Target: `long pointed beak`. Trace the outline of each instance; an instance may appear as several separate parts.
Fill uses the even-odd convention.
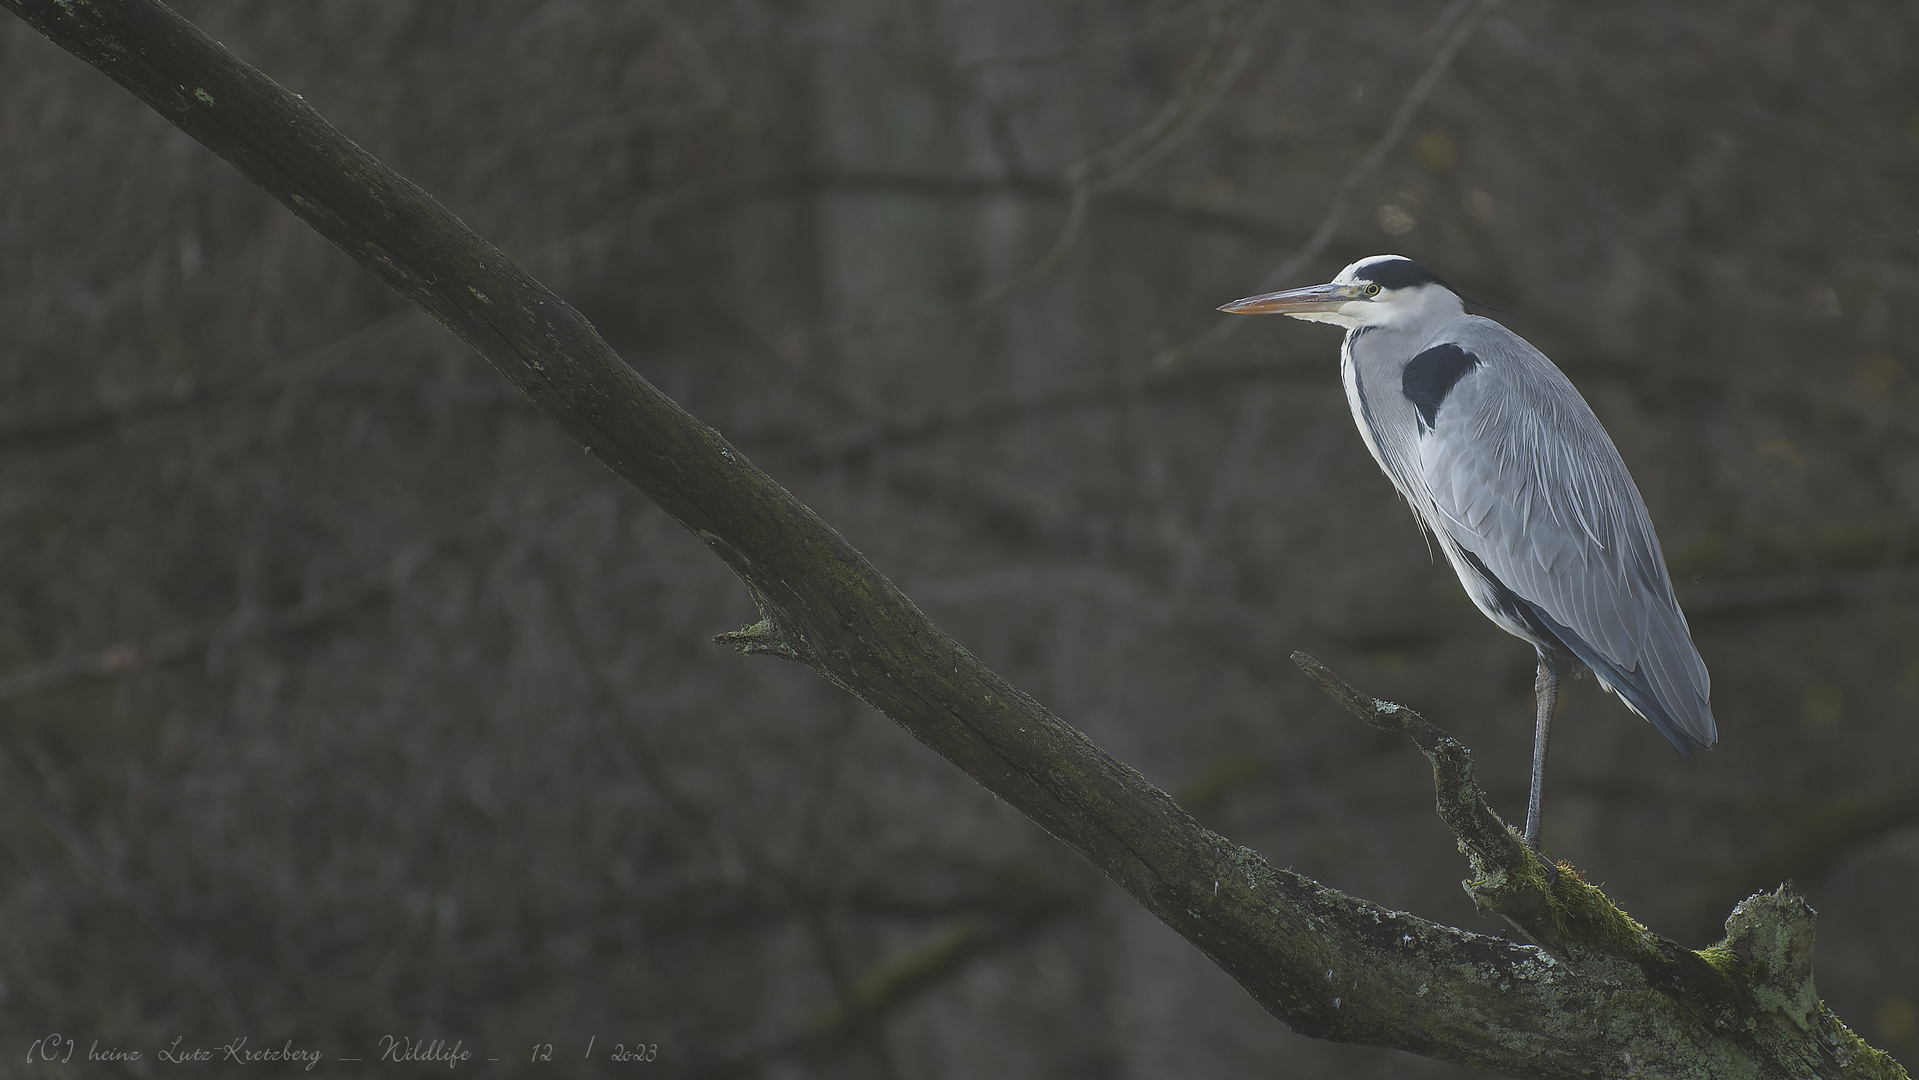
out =
[[[1285,314],[1334,311],[1344,304],[1360,297],[1354,286],[1329,283],[1249,297],[1218,307],[1221,312],[1240,314],[1276,313]]]

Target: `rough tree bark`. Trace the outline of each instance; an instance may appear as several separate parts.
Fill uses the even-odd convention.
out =
[[[1298,661],[1322,686],[1370,724],[1408,734],[1433,762],[1440,811],[1472,865],[1467,890],[1531,940],[1526,944],[1449,927],[1383,908],[1269,864],[1255,852],[1203,828],[1166,795],[965,652],[817,515],[620,360],[582,316],[420,190],[347,139],[308,105],[154,0],[0,0],[49,39],[104,72],[244,173],[358,262],[473,346],[554,422],[696,534],[745,581],[763,617],[720,641],[800,661],[881,711],[1076,850],[1236,978],[1269,1011],[1296,1030],[1319,1038],[1373,1044],[1532,1077],[1905,1077],[1898,1065],[1854,1036],[1815,996],[1811,975],[1813,912],[1787,890],[1753,896],[1733,910],[1724,942],[1696,953],[1645,930],[1569,867],[1543,867],[1484,802],[1464,747],[1410,711],[1357,693],[1308,657]]]

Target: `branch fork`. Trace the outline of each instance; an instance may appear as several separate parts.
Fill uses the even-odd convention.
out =
[[[803,503],[629,367],[580,314],[423,192],[355,144],[306,103],[155,0],[0,0],[5,9],[109,76],[224,158],[371,272],[468,342],[550,419],[712,548],[748,583],[762,620],[723,639],[737,648],[799,659],[879,710],[1076,851],[1240,982],[1253,998],[1292,1028],[1312,1036],[1379,1045],[1527,1077],[1906,1077],[1895,1062],[1861,1042],[1819,1003],[1811,983],[1812,912],[1787,891],[1741,904],[1722,944],[1696,953],[1648,932],[1567,867],[1542,868],[1473,783],[1467,749],[1408,709],[1359,694],[1316,663],[1302,665],[1368,723],[1409,734],[1433,762],[1439,806],[1474,867],[1468,891],[1539,944],[1526,946],[1394,912],[1282,868],[1200,824],[1170,797],[974,658]]]
[[[1523,837],[1492,809],[1473,775],[1470,751],[1444,730],[1408,708],[1361,693],[1312,656],[1295,651],[1293,661],[1333,699],[1370,726],[1407,735],[1432,763],[1438,813],[1455,834],[1473,873],[1462,885],[1478,907],[1496,912],[1525,937],[1576,970],[1635,969],[1644,981],[1717,1036],[1750,1046],[1791,1027],[1815,1050],[1812,1075],[1854,1075],[1855,1064],[1897,1070],[1888,1057],[1866,1046],[1820,1001],[1812,979],[1816,912],[1786,884],[1738,903],[1726,922],[1726,938],[1696,952],[1645,928],[1566,863],[1549,863],[1525,846]]]

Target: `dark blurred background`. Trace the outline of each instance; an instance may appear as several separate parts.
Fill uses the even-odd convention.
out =
[[[1647,498],[1713,680],[1723,743],[1690,765],[1590,680],[1574,685],[1557,730],[1544,840],[1661,933],[1704,946],[1739,897],[1792,878],[1819,910],[1818,989],[1869,1040],[1919,1062],[1919,345],[1919,9],[1903,3],[1508,4],[1478,23],[1478,5],[1125,0],[705,0],[259,4],[182,0],[181,10],[437,197],[582,309],[637,368],[814,505],[960,641],[1229,836],[1341,889],[1482,932],[1418,753],[1347,719],[1285,660],[1303,647],[1369,691],[1415,706],[1471,744],[1500,809],[1519,817],[1529,752],[1531,652],[1477,614],[1361,447],[1339,389],[1332,329],[1216,315],[1214,305],[1389,250],[1424,260],[1556,358],[1607,425]],[[794,1077],[1472,1077],[1471,1070],[1296,1036],[1073,855],[882,718],[799,667],[709,643],[753,616],[745,591],[702,546],[553,429],[484,364],[156,114],[19,23],[0,23],[0,1053],[51,1032],[145,1051],[235,1038],[373,1058],[382,1035],[464,1040],[516,1075],[537,1043],[585,1074],[616,1045],[657,1044],[654,1075]],[[1408,103],[1417,107],[1374,171],[1361,165]],[[1467,40],[1421,101],[1408,96],[1461,32]]]

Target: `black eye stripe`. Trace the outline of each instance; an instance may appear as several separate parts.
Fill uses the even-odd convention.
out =
[[[1426,284],[1437,284],[1450,288],[1446,282],[1424,265],[1409,259],[1400,258],[1375,262],[1357,270],[1354,275],[1355,280],[1375,283],[1385,288],[1397,289]]]

